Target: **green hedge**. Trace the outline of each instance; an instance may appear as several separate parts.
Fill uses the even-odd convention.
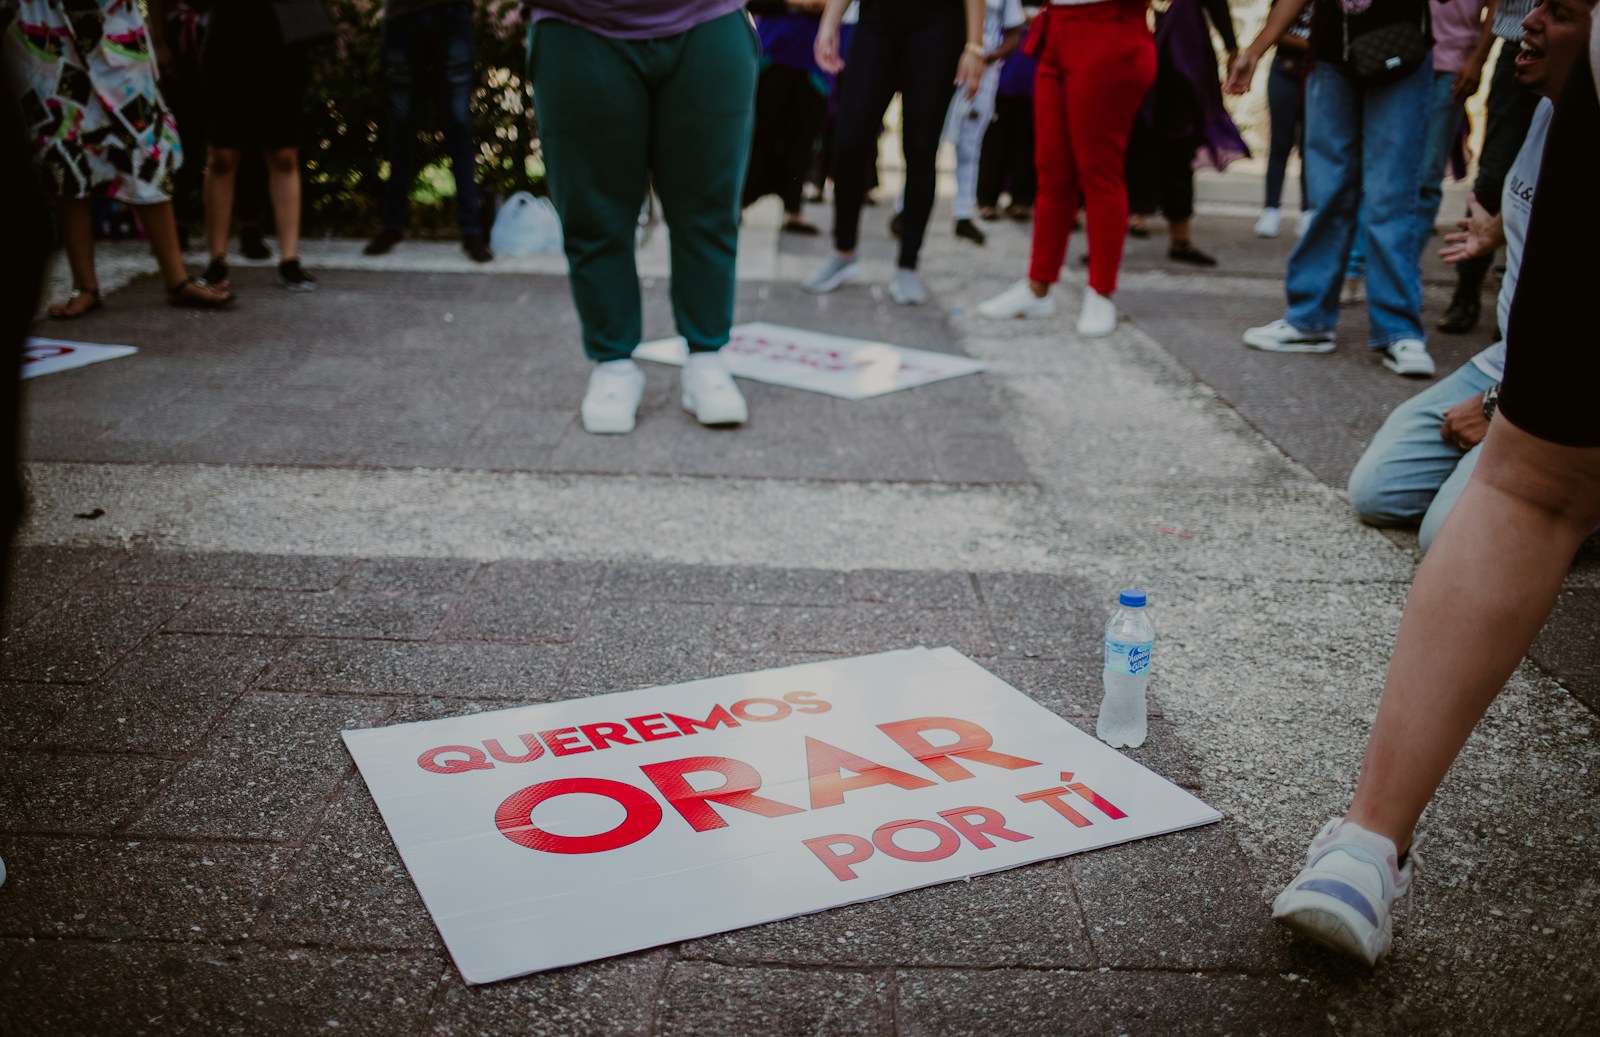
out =
[[[379,227],[383,185],[387,172],[389,101],[380,66],[382,0],[327,0],[339,30],[336,42],[317,48],[306,109],[308,134],[305,155],[306,222],[318,231],[340,235],[366,235]],[[519,13],[520,0],[477,0],[475,7],[478,26],[478,82],[472,111],[478,148],[477,180],[490,203],[519,190],[542,191],[542,173],[533,126],[531,91],[524,74],[525,24]],[[425,128],[418,138],[418,177],[413,189],[412,233],[449,232],[454,225],[453,186],[438,118],[438,71],[428,70],[419,84],[420,124]]]

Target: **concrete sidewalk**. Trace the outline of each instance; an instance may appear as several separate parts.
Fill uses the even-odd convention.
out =
[[[880,278],[894,254],[870,209],[864,231],[873,284],[816,300],[796,285],[827,244],[777,235],[771,208],[748,216],[739,315],[980,357],[989,373],[855,404],[751,384],[752,422],[738,431],[703,431],[677,407],[670,371],[653,368],[638,431],[620,440],[585,437],[574,420],[585,371],[562,278],[502,263],[472,269],[447,246],[410,245],[370,265],[346,242],[306,250],[323,287],[309,298],[278,292],[266,270],[238,270],[239,306],[209,315],[168,310],[150,281],[136,281],[89,319],[40,332],[141,347],[140,355],[30,382],[28,475],[35,501],[0,654],[0,743],[11,779],[0,807],[0,996],[8,1032],[534,1034],[1587,1033],[1598,1025],[1600,743],[1591,707],[1600,681],[1600,556],[1582,555],[1549,629],[1469,745],[1423,823],[1432,840],[1389,961],[1371,975],[1291,938],[1267,922],[1267,902],[1350,791],[1415,559],[1413,537],[1358,526],[1338,487],[1386,409],[1418,388],[1372,362],[1355,319],[1330,357],[1275,357],[1244,350],[1237,331],[1279,315],[1285,240],[1257,242],[1245,217],[1202,216],[1196,238],[1225,262],[1205,273],[1169,265],[1158,240],[1133,245],[1121,300],[1130,318],[1110,340],[1080,342],[1070,331],[1082,274],[1073,266],[1058,321],[996,325],[971,318],[972,306],[1023,273],[1027,230],[1000,223],[983,249],[955,240],[941,209],[924,258],[933,304],[911,312],[888,303]],[[337,736],[341,728],[435,717],[919,644],[952,644],[1064,717],[1089,725],[1098,701],[1098,629],[1111,591],[1136,582],[1152,589],[1160,625],[1152,741],[1135,758],[1221,809],[1221,825],[484,988],[463,985]],[[666,284],[646,266],[647,334],[669,333]],[[1471,355],[1480,339],[1434,343],[1442,365]],[[1428,304],[1436,314],[1445,289],[1435,269]]]

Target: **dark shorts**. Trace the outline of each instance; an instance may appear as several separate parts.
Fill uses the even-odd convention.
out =
[[[209,146],[234,149],[276,149],[300,145],[303,101],[308,80],[308,66],[304,48],[283,45],[271,4],[258,0],[235,0],[214,6],[201,58],[201,72],[206,140]]]
[[[1517,286],[1506,331],[1507,358],[1499,405],[1502,413],[1518,427],[1542,439],[1569,447],[1600,447],[1600,407],[1594,400],[1600,384],[1600,336],[1595,333],[1589,308],[1599,286],[1591,253],[1600,235],[1600,211],[1595,192],[1595,142],[1600,140],[1600,107],[1589,63],[1580,58],[1559,101],[1549,130]]]

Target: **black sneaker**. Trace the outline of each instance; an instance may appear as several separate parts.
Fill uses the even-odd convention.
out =
[[[901,236],[903,228],[903,213],[897,212],[891,218],[888,225],[888,232],[892,238],[898,240]]]
[[[954,231],[956,237],[968,240],[978,245],[984,245],[986,241],[986,236],[982,230],[977,227],[971,219],[956,220]]]
[[[231,273],[228,263],[223,257],[213,257],[203,273],[201,279],[219,288],[225,289],[229,287],[229,281]]]
[[[1212,256],[1196,247],[1190,242],[1175,242],[1169,246],[1168,254],[1169,258],[1175,261],[1200,266],[1209,267],[1217,265],[1217,260]]]
[[[385,227],[362,249],[365,255],[373,256],[387,254],[403,239],[403,230],[396,228]]]
[[[280,262],[278,269],[278,283],[291,292],[304,293],[316,290],[316,280],[304,270],[297,258]]]
[[[239,230],[240,251],[245,258],[253,260],[261,260],[270,259],[272,254],[270,250],[266,245],[260,227],[253,225],[245,225]]]
[[[462,250],[469,258],[478,263],[486,263],[494,260],[494,254],[483,234],[463,234],[461,241]]]
[[[1437,324],[1438,330],[1452,334],[1466,334],[1476,327],[1480,316],[1481,304],[1477,292],[1468,292],[1458,289],[1455,293],[1447,309]]]

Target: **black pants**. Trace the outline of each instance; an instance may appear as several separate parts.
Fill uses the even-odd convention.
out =
[[[1600,448],[1600,410],[1593,398],[1594,387],[1600,383],[1600,343],[1585,316],[1597,283],[1592,248],[1600,235],[1600,216],[1594,204],[1594,143],[1600,139],[1600,110],[1590,64],[1580,56],[1559,100],[1549,130],[1515,294],[1506,330],[1507,357],[1499,404],[1503,414],[1522,430],[1548,441],[1570,447]]]
[[[1193,160],[1196,148],[1193,141],[1174,140],[1156,128],[1138,119],[1130,136],[1126,164],[1130,213],[1148,216],[1159,210],[1169,222],[1181,222],[1192,218],[1194,203]]]
[[[795,216],[801,212],[803,186],[815,155],[817,140],[827,111],[827,97],[818,91],[808,71],[772,64],[762,72],[758,81],[750,162],[742,203],[745,207],[767,194],[778,194],[787,213]]]
[[[1506,42],[1492,72],[1490,90],[1486,103],[1486,128],[1473,193],[1483,207],[1491,214],[1499,213],[1504,182],[1526,137],[1539,97],[1516,81],[1515,64],[1518,48]],[[1490,254],[1461,262],[1457,267],[1459,290],[1476,295],[1496,256]]]
[[[1033,105],[1031,96],[1003,96],[996,97],[994,118],[985,135],[980,158],[977,198],[980,208],[996,208],[1001,191],[1008,189],[1012,205],[1031,207],[1035,199],[1037,182],[1034,161],[1034,138]]]
[[[929,2],[915,9],[903,4],[904,16],[865,19],[856,28],[841,81],[836,137],[834,244],[842,252],[853,252],[858,245],[860,209],[884,113],[897,90],[902,96],[902,128],[906,178],[899,267],[914,270],[934,200],[936,184],[935,162],[941,131],[954,88],[953,80],[965,40],[964,13],[960,4]]]

